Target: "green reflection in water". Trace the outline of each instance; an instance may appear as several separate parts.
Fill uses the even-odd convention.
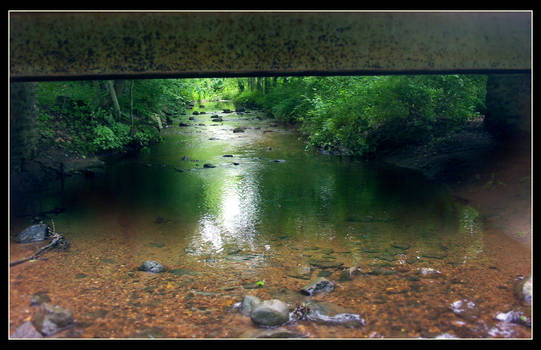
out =
[[[172,127],[163,131],[164,141],[135,157],[117,161],[107,166],[104,175],[90,180],[75,177],[67,180],[64,192],[43,194],[41,201],[59,203],[68,210],[58,218],[59,224],[74,232],[89,232],[103,230],[122,232],[133,239],[144,239],[157,234],[177,240],[193,255],[218,254],[232,246],[255,250],[292,240],[308,246],[335,241],[357,254],[360,249],[382,249],[392,242],[414,244],[421,254],[425,250],[443,246],[450,252],[457,241],[467,246],[466,255],[476,257],[482,252],[482,238],[474,210],[459,207],[445,189],[414,172],[381,164],[343,159],[305,152],[303,144],[294,132],[269,127],[269,122],[258,120],[254,116],[220,113],[224,121],[210,127],[209,118],[215,112],[197,116],[189,128]],[[233,133],[232,129],[240,124],[248,127],[244,133]],[[213,164],[216,168],[203,168],[206,163]],[[162,218],[167,224],[156,224],[158,218]],[[207,103],[204,109],[210,111],[212,107]]]

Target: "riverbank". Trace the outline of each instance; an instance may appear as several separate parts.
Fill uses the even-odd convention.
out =
[[[481,119],[473,122],[464,130],[437,143],[402,149],[394,153],[382,156],[380,160],[399,166],[418,170],[430,178],[445,184],[458,199],[472,206],[483,215],[485,224],[502,232],[525,245],[531,248],[531,206],[532,187],[531,146],[530,137],[508,140],[504,143],[500,140],[493,139],[484,128]]]

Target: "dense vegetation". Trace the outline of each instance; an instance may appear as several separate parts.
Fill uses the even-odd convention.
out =
[[[261,107],[274,117],[282,121],[296,124],[307,139],[309,148],[318,148],[337,153],[358,156],[367,156],[409,145],[425,143],[444,138],[461,129],[467,121],[485,113],[486,76],[458,75],[426,75],[424,76],[363,76],[259,78],[245,78],[246,86],[235,99],[236,106]]]
[[[444,138],[463,127],[468,120],[483,114],[486,91],[486,76],[458,75],[398,76],[369,76],[231,78],[116,81],[95,81],[39,83],[38,92],[41,145],[61,147],[84,156],[103,153],[139,149],[159,140],[159,126],[173,122],[171,118],[183,115],[187,106],[196,102],[220,99],[232,99],[237,107],[260,108],[270,117],[286,123],[295,124],[306,138],[308,147],[321,149],[336,153],[358,156],[368,156],[404,146],[430,142]]]
[[[38,93],[40,141],[41,147],[58,147],[83,156],[139,149],[160,140],[159,133],[160,126],[172,123],[172,118],[185,112],[186,107],[198,101],[226,97],[231,85],[237,82],[223,79],[195,79],[137,80],[58,82],[46,82],[38,84]]]

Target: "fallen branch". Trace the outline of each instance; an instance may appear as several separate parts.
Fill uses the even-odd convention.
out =
[[[60,249],[65,249],[69,246],[69,242],[65,239],[63,235],[55,232],[54,226],[54,222],[52,222],[53,229],[51,234],[52,240],[49,244],[41,248],[31,256],[14,262],[10,263],[10,267],[23,263],[27,261],[35,259],[41,254],[51,248],[56,247]]]

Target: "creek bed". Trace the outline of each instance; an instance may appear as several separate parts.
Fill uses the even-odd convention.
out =
[[[259,116],[257,110],[246,113],[223,113],[228,104],[206,104],[202,114],[184,116],[181,121],[189,126],[174,125],[161,131],[165,141],[134,157],[108,162],[101,173],[92,178],[68,177],[61,191],[55,186],[24,199],[27,207],[48,210],[58,207],[67,209],[54,216],[55,227],[71,241],[70,250],[46,253],[48,259],[28,262],[10,269],[10,333],[31,318],[36,309],[29,303],[36,293],[46,294],[53,303],[73,311],[75,325],[56,337],[112,338],[154,337],[177,338],[234,338],[257,334],[259,327],[233,307],[248,293],[264,300],[279,299],[293,306],[310,301],[333,303],[365,318],[363,327],[349,327],[299,320],[282,326],[291,333],[314,338],[417,337],[531,337],[530,327],[518,326],[506,333],[493,331],[502,325],[494,318],[495,313],[516,310],[530,315],[530,307],[520,304],[512,290],[518,276],[530,276],[530,250],[483,223],[480,212],[455,200],[446,188],[411,170],[376,163],[348,160],[306,151],[298,133]],[[337,283],[332,292],[309,296],[299,293],[303,286],[321,276]],[[476,317],[468,320],[454,313],[450,305],[458,300],[471,300],[475,305]],[[30,256],[40,244],[19,244],[10,242],[10,261]],[[136,269],[145,260],[159,261],[168,271],[156,275]],[[11,232],[19,232],[28,226],[28,221],[12,216]],[[344,270],[357,266],[361,273],[344,278]],[[210,116],[218,115],[223,121],[214,122]]]

